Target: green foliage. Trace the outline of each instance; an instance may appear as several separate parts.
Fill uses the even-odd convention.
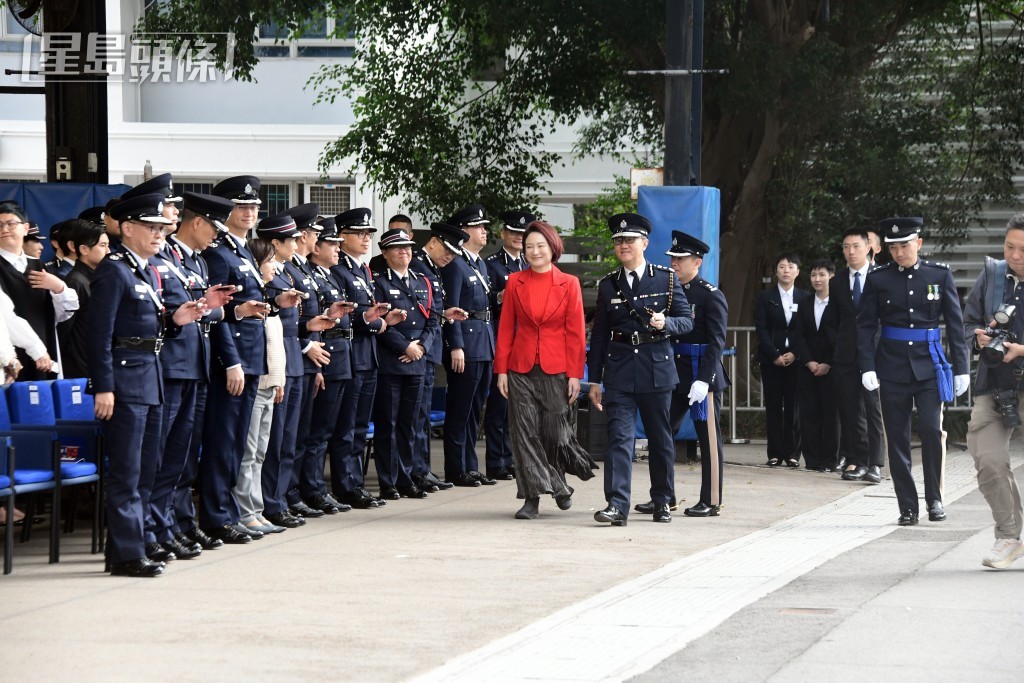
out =
[[[620,213],[637,211],[637,202],[631,198],[629,178],[616,176],[612,187],[605,188],[592,203],[575,206],[575,226],[573,237],[591,253],[584,259],[592,263],[591,271],[597,280],[620,265],[614,254],[614,249],[607,221],[608,217]]]

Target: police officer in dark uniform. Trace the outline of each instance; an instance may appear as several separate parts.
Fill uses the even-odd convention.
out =
[[[434,288],[429,279],[410,269],[414,243],[401,229],[391,229],[382,234],[380,245],[387,267],[373,274],[376,300],[389,303],[393,311],[403,313],[402,319],[390,326],[378,338],[379,365],[374,412],[374,453],[383,498],[393,498],[395,492],[406,498],[425,498],[428,494],[416,484],[412,477],[413,466],[414,430],[427,362],[426,353],[441,330],[434,300]]]
[[[653,226],[645,216],[631,213],[613,215],[609,220],[616,256],[623,266],[601,280],[588,356],[589,400],[595,408],[608,411],[608,443],[605,459],[605,496],[609,506],[595,514],[595,520],[618,526],[626,526],[629,507],[636,412],[640,412],[648,439],[654,522],[671,522],[670,502],[674,495],[674,446],[670,420],[671,395],[679,381],[670,337],[684,335],[694,328],[690,308],[678,278],[673,270],[646,262],[643,255]]]
[[[454,259],[463,256],[461,245],[468,236],[457,227],[444,223],[433,223],[431,227],[431,237],[422,249],[416,251],[410,268],[427,277],[433,286],[434,310],[443,329],[448,319],[462,319],[465,313],[456,308],[447,308],[444,286],[440,270]],[[430,470],[430,418],[436,366],[442,362],[443,333],[439,332],[427,350],[423,387],[419,405],[414,433],[415,445],[413,455],[413,482],[424,491],[432,492],[453,488],[453,484],[442,479]]]
[[[338,264],[330,270],[343,287],[343,298],[358,305],[351,315],[353,336],[351,343],[352,376],[341,398],[341,407],[328,446],[333,492],[338,501],[363,509],[381,505],[383,498],[371,496],[364,486],[362,459],[372,414],[377,378],[377,336],[400,319],[400,314],[390,313],[382,318],[388,307],[386,303],[378,304],[374,294],[373,275],[362,260],[370,250],[372,235],[376,230],[371,223],[371,211],[367,208],[356,208],[335,216],[335,224],[342,241]]]
[[[467,312],[468,319],[444,326],[444,360],[447,376],[446,411],[444,429],[445,479],[457,486],[471,487],[496,484],[496,480],[479,473],[476,443],[481,413],[491,380],[495,341],[495,333],[491,321],[490,301],[491,283],[479,251],[487,242],[487,227],[491,222],[485,219],[482,205],[473,203],[449,218],[448,223],[463,230],[468,236],[463,245],[463,257],[454,259],[442,269],[442,279],[447,297],[446,305],[459,307]]]
[[[493,330],[498,329],[505,284],[510,274],[523,270],[526,266],[522,255],[523,237],[527,226],[537,218],[531,213],[522,209],[500,213],[502,249],[484,259],[492,287],[490,297]],[[508,480],[514,478],[514,468],[509,442],[507,401],[496,388],[496,376],[492,376],[484,414],[484,424],[486,440],[486,473],[489,478]]]
[[[899,526],[917,525],[919,515],[918,492],[912,477],[910,433],[912,409],[917,407],[928,515],[932,522],[946,519],[941,499],[945,452],[941,404],[965,392],[969,386],[969,356],[963,332],[962,313],[952,273],[947,265],[928,263],[918,258],[923,220],[919,217],[885,219],[877,223],[894,261],[868,273],[862,296],[857,328],[858,351],[864,388],[870,391],[879,390],[888,448],[890,469],[900,509]],[[942,349],[940,324],[946,325],[950,356],[948,362]]]
[[[119,223],[125,253],[106,257],[98,266],[91,287],[93,306],[90,310],[90,327],[94,333],[89,337],[90,391],[94,394],[96,418],[107,421],[104,426],[106,452],[109,460],[106,482],[106,501],[108,530],[107,569],[114,575],[149,577],[163,573],[164,563],[150,561],[145,554],[143,526],[144,512],[139,489],[143,458],[155,458],[157,454],[143,451],[144,435],[161,433],[163,386],[159,355],[165,334],[176,335],[181,327],[201,318],[206,306],[204,300],[186,302],[173,311],[167,311],[159,295],[160,283],[148,260],[163,246],[163,227],[168,221],[161,214],[163,207],[161,194],[148,194],[119,203],[112,214]]]
[[[700,498],[697,504],[684,510],[685,515],[695,517],[719,516],[720,512],[724,469],[723,444],[720,422],[722,394],[731,384],[722,360],[726,339],[728,305],[724,295],[716,286],[698,276],[703,257],[711,250],[708,244],[682,231],[672,231],[672,247],[666,253],[671,259],[671,266],[679,278],[693,315],[693,329],[687,334],[672,338],[676,367],[680,381],[673,394],[670,414],[672,435],[677,434],[686,412],[690,412],[700,445],[702,472]],[[650,514],[655,510],[652,502],[635,506],[637,512]],[[675,498],[670,501],[670,509],[675,509]]]
[[[65,279],[74,267],[78,255],[68,250],[71,237],[70,230],[72,224],[66,221],[51,226],[50,235],[50,241],[55,253],[54,258],[44,263],[44,270]],[[31,224],[25,239],[33,238],[33,231]],[[39,239],[38,225],[35,230],[35,239]]]

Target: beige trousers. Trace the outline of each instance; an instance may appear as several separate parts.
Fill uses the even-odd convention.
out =
[[[1011,467],[1009,455],[1009,442],[1011,431],[1004,426],[991,395],[975,396],[967,434],[968,448],[975,462],[978,484],[991,510],[995,525],[995,538],[1019,539],[1024,521],[1021,497]],[[1020,415],[1024,420],[1024,411]]]

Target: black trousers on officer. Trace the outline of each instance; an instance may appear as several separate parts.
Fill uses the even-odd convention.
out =
[[[354,370],[342,397],[337,419],[328,447],[331,469],[332,489],[336,497],[364,486],[363,468],[362,463],[372,411],[377,381],[377,369],[369,370]]]
[[[490,384],[492,369],[492,361],[466,361],[462,373],[451,372],[450,364],[446,365],[448,388],[446,399],[446,412],[444,428],[445,479],[449,481],[466,472],[479,470],[476,446],[480,419],[487,391]]]
[[[304,431],[300,429],[300,439],[302,443],[299,449],[301,454],[295,464],[307,470],[306,475],[295,479],[296,487],[288,493],[288,504],[293,505],[304,498],[309,498],[319,493],[326,493],[324,478],[324,469],[328,446],[338,420],[342,402],[349,380],[341,379],[328,379],[312,401],[308,428]],[[302,482],[309,486],[310,478],[319,474],[313,489],[301,489]],[[332,478],[336,468],[332,460]]]
[[[188,454],[181,474],[172,497],[174,523],[174,531],[188,532],[197,526],[195,506],[193,500],[192,490],[197,478],[208,391],[208,382],[201,381],[196,384],[196,393],[194,417],[191,433],[169,433],[166,448],[179,448]]]
[[[295,456],[289,473],[288,488],[276,503],[273,509],[265,502],[266,512],[283,512],[304,498],[319,493],[326,493],[324,477],[324,466],[327,444],[336,415],[332,415],[332,421],[320,427],[314,426],[313,419],[316,401],[324,390],[316,390],[316,374],[306,374],[297,380],[302,384],[302,395],[296,430]],[[317,430],[318,441],[314,443],[312,438],[313,430]],[[302,489],[303,481],[312,488]],[[300,469],[302,473],[296,478],[295,471]]]
[[[144,510],[139,488],[144,459],[156,460],[156,453],[144,453],[142,446],[146,433],[159,434],[162,420],[162,409],[160,405],[151,406],[120,401],[115,399],[113,414],[103,425],[108,466],[105,483],[106,491],[106,518],[108,530],[107,559],[114,564],[145,558],[144,541]],[[146,463],[147,468],[155,470],[155,463]]]
[[[155,540],[163,544],[172,540],[176,525],[175,510],[175,494],[187,465],[196,413],[197,380],[165,378],[161,441],[160,442],[161,460],[154,484],[150,504],[154,526]],[[191,482],[189,482],[189,496],[191,499]]]
[[[796,393],[798,380],[797,365],[779,366],[769,363],[760,363],[763,395],[767,421],[767,454],[769,459],[775,458],[781,460],[793,458],[799,459],[799,444],[796,429],[797,424],[796,409]]]
[[[723,440],[720,425],[722,398],[721,392],[709,391],[708,398],[708,421],[693,421],[699,444],[701,464],[701,478],[700,501],[708,505],[721,505],[724,473]],[[670,430],[673,437],[681,427],[686,413],[690,410],[687,393],[673,392],[670,410]]]
[[[283,402],[274,404],[273,416],[266,454],[261,473],[261,487],[265,513],[270,512],[278,513],[283,512],[287,494],[297,480],[296,469],[298,428],[303,404],[304,376],[286,378]],[[272,508],[268,501],[273,501]]]
[[[252,412],[258,388],[259,375],[244,375],[244,387],[240,396],[232,396],[227,390],[225,373],[217,373],[211,383],[208,392],[208,404],[209,410],[204,427],[203,449],[199,469],[200,519],[202,528],[211,529],[240,522],[240,512],[231,491],[238,479],[244,447],[247,440]]]
[[[890,474],[892,478],[901,512],[908,510],[919,513],[918,492],[911,473],[911,426],[912,410],[916,405],[918,414],[918,434],[921,442],[922,460],[926,501],[942,500],[941,491],[945,457],[945,433],[942,428],[942,403],[939,398],[936,379],[907,383],[882,380],[879,391],[888,447]]]
[[[855,364],[834,364],[829,374],[834,376],[833,382],[840,421],[840,446],[839,455],[846,458],[847,465],[872,466],[884,467],[885,438],[878,391],[870,392],[863,388],[859,367]]]
[[[838,457],[839,435],[839,426],[836,402],[835,385],[831,371],[822,377],[815,376],[805,367],[801,367],[799,371],[798,400],[800,415],[799,421],[801,438],[801,447],[804,457],[806,469],[832,469],[836,467]]]
[[[486,442],[486,468],[490,471],[502,468],[509,468],[513,463],[509,439],[508,402],[497,388],[497,376],[492,374],[484,414],[484,423]]]
[[[413,487],[412,470],[415,420],[422,390],[423,375],[403,375],[379,374],[374,405],[374,457],[381,488],[391,488],[408,489]]]
[[[417,410],[414,434],[412,474],[418,476],[424,476],[431,472],[430,459],[431,413],[436,365],[428,360],[423,378],[419,404]]]
[[[604,392],[603,405],[608,418],[607,428],[608,440],[604,466],[604,489],[606,501],[628,517],[630,506],[632,465],[635,449],[635,431],[636,415],[639,410],[648,440],[649,466],[651,483],[650,492],[651,500],[657,505],[669,503],[674,494],[674,444],[670,426],[671,390],[631,393],[608,389]]]

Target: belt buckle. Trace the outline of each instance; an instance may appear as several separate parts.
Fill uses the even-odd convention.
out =
[[[156,355],[159,355],[163,346],[164,342],[163,338],[156,338],[154,345],[154,351]]]
[[[640,339],[638,330],[631,333],[630,338],[632,345],[636,346],[640,344]]]

